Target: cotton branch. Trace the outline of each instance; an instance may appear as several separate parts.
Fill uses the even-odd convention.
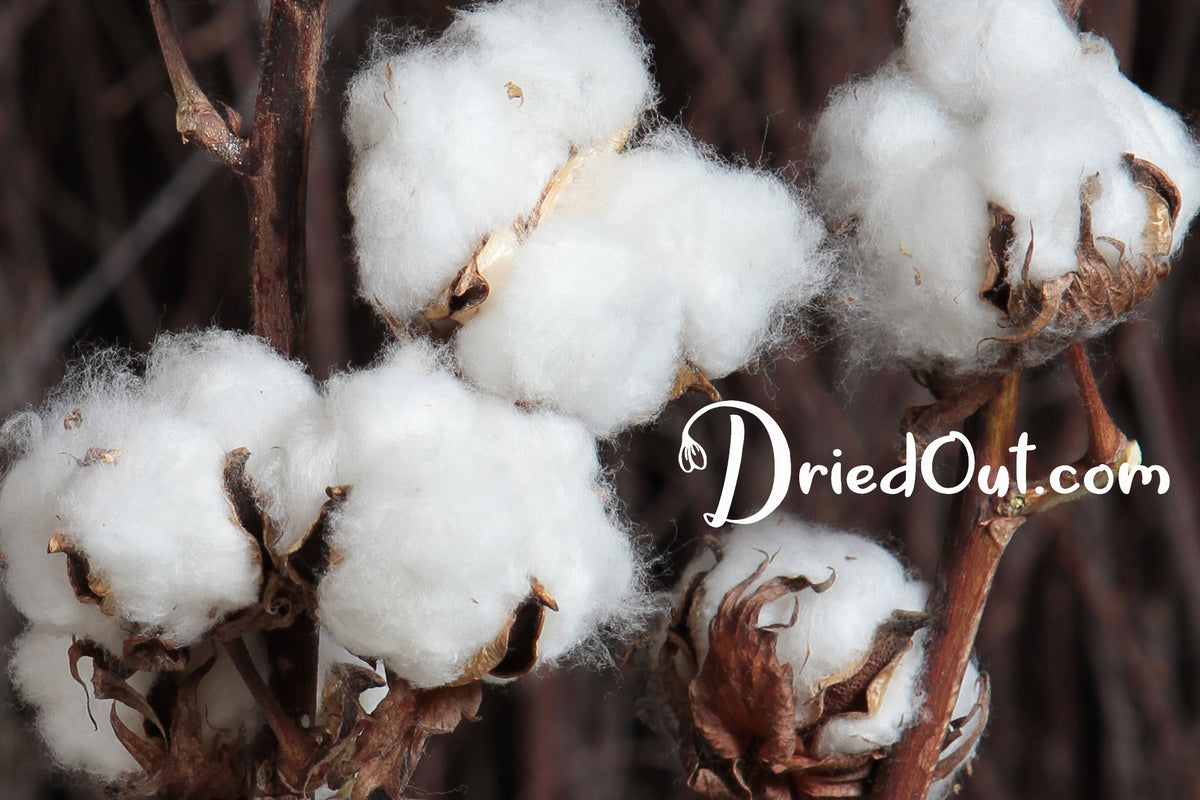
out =
[[[958,497],[929,607],[935,614],[926,648],[925,685],[926,695],[919,722],[905,733],[883,765],[873,795],[878,800],[923,800],[928,792],[934,771],[945,744],[945,738],[999,560],[1012,535],[1024,519],[998,517],[993,499],[974,484]],[[988,466],[992,474],[1005,463],[1013,436],[1020,372],[1018,367],[1004,377],[994,397],[967,421],[967,434],[978,454],[979,467]]]
[[[186,141],[194,141],[240,175],[246,193],[252,246],[252,287],[255,333],[269,341],[279,352],[292,358],[305,355],[306,190],[309,146],[325,29],[326,0],[272,0],[263,49],[263,61],[252,127],[247,141],[238,136],[239,120],[231,113],[232,125],[225,120],[200,89],[185,62],[176,31],[162,0],[150,0],[150,7],[178,104],[177,125]],[[304,615],[291,627],[268,633],[267,644],[273,667],[273,686],[283,707],[297,718],[315,712],[317,637],[314,623]]]
[[[185,143],[196,143],[236,172],[242,172],[246,142],[239,134],[240,120],[232,110],[227,109],[230,116],[228,121],[214,106],[199,86],[186,62],[177,31],[162,0],[150,0],[149,4],[168,73],[177,102],[176,129],[183,137]]]

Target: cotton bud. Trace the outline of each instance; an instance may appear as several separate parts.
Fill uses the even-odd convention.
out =
[[[639,612],[637,569],[629,538],[612,520],[591,436],[577,422],[545,413],[532,413],[470,389],[447,369],[431,346],[414,343],[392,348],[376,366],[334,378],[326,385],[323,418],[298,428],[278,452],[292,478],[288,486],[267,488],[293,500],[286,516],[292,522],[279,548],[298,553],[325,551],[327,565],[316,574],[318,619],[338,644],[372,663],[380,657],[393,675],[420,689],[495,677],[511,677],[560,658],[596,636],[602,627],[621,627]],[[318,522],[307,534],[298,531],[304,517]],[[324,508],[311,499],[331,486]]]
[[[1100,334],[1131,312],[1166,275],[1200,201],[1200,152],[1177,115],[1163,108],[1121,75],[1104,40],[1074,32],[1051,0],[976,0],[964,3],[909,1],[903,48],[874,76],[835,91],[815,130],[813,155],[819,196],[831,225],[846,232],[848,269],[838,290],[846,324],[861,359],[895,360],[929,378],[937,395],[953,394],[956,386],[1022,364],[1039,364],[1073,341]]]
[[[896,557],[870,539],[777,516],[723,536],[714,554],[704,553],[686,570],[677,592],[672,619],[658,655],[658,672],[679,723],[678,734],[690,786],[704,796],[792,798],[853,796],[862,793],[877,764],[919,715],[921,697],[917,684],[924,654],[926,585],[909,577]],[[972,665],[964,681],[937,775],[941,792],[953,787],[952,774],[972,756],[987,713],[987,684]]]
[[[493,230],[532,213],[548,180],[573,155],[628,127],[648,108],[654,91],[646,64],[646,49],[625,12],[611,0],[506,0],[461,12],[439,40],[377,55],[349,86],[346,129],[355,158],[348,203],[353,214],[361,294],[401,321],[433,302]]]

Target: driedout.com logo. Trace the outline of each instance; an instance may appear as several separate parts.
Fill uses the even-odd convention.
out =
[[[721,493],[716,511],[702,514],[706,523],[716,529],[727,524],[751,524],[766,518],[780,506],[789,491],[792,478],[792,454],[781,428],[766,411],[748,402],[728,400],[710,404],[694,413],[682,430],[678,462],[684,473],[708,468],[707,451],[691,436],[691,427],[706,414],[724,409],[729,411],[730,433],[728,459]],[[931,441],[918,459],[913,434],[906,434],[905,461],[876,480],[872,466],[860,465],[845,468],[839,460],[828,466],[805,461],[795,474],[801,492],[808,494],[817,478],[828,481],[833,492],[863,494],[874,492],[912,497],[918,477],[932,490],[941,494],[958,494],[975,480],[983,493],[1005,496],[1013,484],[1021,495],[1028,491],[1027,462],[1029,453],[1036,449],[1022,432],[1016,445],[1008,449],[1015,456],[1012,476],[1006,466],[1000,466],[993,475],[989,464],[975,470],[975,455],[967,438],[957,430]],[[1081,478],[1075,465],[1059,465],[1049,472],[1049,490],[1065,496],[1084,489],[1093,494],[1105,494],[1115,487],[1127,495],[1137,478],[1144,486],[1156,481],[1159,495],[1169,490],[1170,478],[1164,466],[1141,464],[1139,451],[1133,459],[1115,469],[1106,464],[1089,467]],[[762,424],[768,436],[774,462],[774,474],[771,491],[764,505],[754,514],[732,520],[729,516],[742,465],[745,445],[745,421],[739,412],[745,413]],[[966,463],[965,475],[954,485],[943,485],[935,475],[934,462],[939,452],[952,445],[962,449]],[[1033,487],[1034,494],[1043,494],[1047,488],[1040,484]],[[831,451],[835,459],[841,457],[841,449]]]

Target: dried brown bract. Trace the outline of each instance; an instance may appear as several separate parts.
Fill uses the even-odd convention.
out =
[[[835,719],[875,713],[901,658],[913,647],[913,636],[928,623],[924,613],[897,611],[878,628],[869,650],[862,659],[827,679],[799,715],[793,687],[793,666],[780,660],[775,649],[779,632],[796,624],[798,604],[788,622],[776,625],[758,624],[763,606],[802,591],[824,592],[838,579],[835,572],[819,583],[805,576],[776,576],[751,589],[771,562],[766,556],[757,569],[724,594],[708,627],[708,651],[701,658],[687,624],[695,612],[707,572],[696,573],[682,594],[667,631],[667,641],[659,652],[657,669],[669,702],[679,721],[678,735],[689,787],[712,800],[789,799],[864,796],[877,763],[889,753],[885,746],[854,754],[817,755],[815,744],[823,728]],[[947,756],[946,774],[950,775],[971,750],[972,742],[960,743]],[[946,744],[964,737],[955,729]],[[986,714],[986,691],[979,701]]]

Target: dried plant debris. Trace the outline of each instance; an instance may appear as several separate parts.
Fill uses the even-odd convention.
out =
[[[1145,94],[1121,74],[1109,44],[1096,36],[1077,33],[1051,0],[909,0],[903,46],[878,74],[835,91],[814,135],[818,198],[831,226],[851,217],[857,222],[842,239],[849,264],[837,293],[848,300],[841,315],[860,364],[889,360],[966,385],[1019,364],[1041,363],[1074,341],[1097,336],[1128,315],[1163,280],[1200,203],[1200,152],[1180,117]]]
[[[657,672],[679,723],[678,736],[690,788],[709,798],[811,798],[865,795],[875,767],[917,715],[920,697],[914,685],[922,663],[927,620],[923,610],[927,587],[906,577],[903,566],[883,548],[864,538],[780,517],[725,535],[715,555],[704,554],[685,574],[658,656]],[[952,788],[954,775],[971,758],[986,715],[987,688],[973,666],[968,670],[939,772],[939,797]]]

